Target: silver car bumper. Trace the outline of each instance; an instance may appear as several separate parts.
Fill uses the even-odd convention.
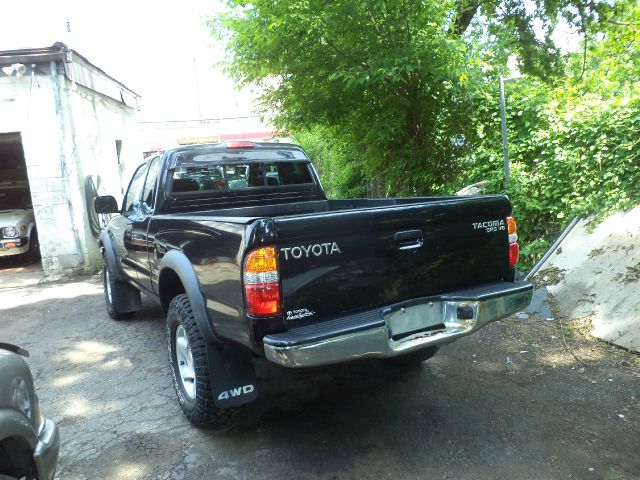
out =
[[[45,418],[38,434],[39,440],[34,452],[34,458],[39,480],[53,480],[56,471],[60,444],[59,427],[52,421]]]
[[[501,282],[477,288],[450,293],[436,297],[413,300],[392,306],[303,327],[295,328],[283,333],[267,335],[264,339],[265,357],[271,362],[287,367],[311,367],[365,358],[384,358],[397,356],[429,347],[443,345],[470,334],[490,323],[510,315],[527,307],[531,301],[533,289],[530,283],[516,283]]]
[[[8,239],[0,240],[0,257],[7,256],[23,254],[27,252],[29,248],[28,242],[21,238],[14,238]]]

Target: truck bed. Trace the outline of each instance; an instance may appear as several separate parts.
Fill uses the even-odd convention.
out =
[[[232,315],[212,314],[212,322],[223,336],[258,347],[261,335],[251,336],[251,330],[272,331],[271,325],[280,324],[285,330],[408,300],[436,295],[508,279],[510,275],[508,260],[508,235],[503,221],[511,212],[511,206],[506,196],[476,196],[472,197],[437,197],[374,199],[325,200],[209,210],[181,214],[173,213],[154,217],[154,221],[164,225],[164,231],[157,235],[173,244],[171,237],[182,240],[185,253],[192,259],[208,304],[218,311],[235,311]],[[231,278],[240,279],[242,258],[250,249],[270,244],[277,248],[282,300],[283,318],[277,322],[257,321],[249,331],[243,325],[238,305],[243,302],[239,283]],[[218,241],[207,240],[208,236],[197,235],[187,242],[185,233],[190,231],[215,231]],[[217,258],[236,258],[234,262],[209,261],[215,250]],[[503,225],[490,228],[476,228],[485,221]],[[229,281],[209,283],[208,278],[229,278]],[[244,236],[229,236],[233,230],[239,235],[244,230]],[[224,238],[224,246],[214,247]]]

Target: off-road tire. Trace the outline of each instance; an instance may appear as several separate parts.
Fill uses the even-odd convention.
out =
[[[105,303],[107,311],[110,317],[115,320],[121,320],[131,318],[136,312],[122,312],[118,310],[116,306],[120,297],[124,294],[123,290],[129,287],[114,279],[112,270],[109,266],[105,256],[103,254],[103,266],[102,271]]]
[[[179,403],[185,415],[195,427],[216,427],[237,413],[238,408],[220,409],[215,405],[211,385],[207,353],[207,344],[197,325],[188,296],[181,294],[173,298],[169,306],[166,319],[169,360],[173,382]],[[179,326],[183,327],[187,337],[193,360],[195,375],[195,399],[190,399],[184,388],[180,375],[176,350],[176,333]]]
[[[386,361],[389,365],[401,367],[406,367],[418,365],[423,362],[433,357],[438,351],[440,347],[434,346],[432,347],[428,347],[424,349],[413,352],[395,357],[388,358]]]

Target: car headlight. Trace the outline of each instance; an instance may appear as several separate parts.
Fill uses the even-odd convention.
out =
[[[18,236],[18,231],[15,227],[11,226],[7,227],[3,227],[3,235],[5,238],[16,237]]]
[[[22,377],[18,377],[13,380],[11,387],[13,405],[20,411],[30,420],[32,419],[32,404],[27,383]]]

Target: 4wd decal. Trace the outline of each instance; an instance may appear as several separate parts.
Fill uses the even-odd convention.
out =
[[[472,223],[474,230],[478,230],[482,229],[489,233],[498,231],[502,231],[506,230],[506,225],[505,220],[491,220],[493,221],[477,222]]]
[[[294,259],[308,258],[312,256],[318,257],[324,255],[340,254],[341,250],[336,242],[327,242],[323,243],[282,248],[279,250],[285,254],[285,260],[288,260],[290,257]]]
[[[251,384],[240,387],[233,388],[224,391],[218,395],[218,400],[228,400],[229,398],[251,393],[255,390],[255,387]]]

